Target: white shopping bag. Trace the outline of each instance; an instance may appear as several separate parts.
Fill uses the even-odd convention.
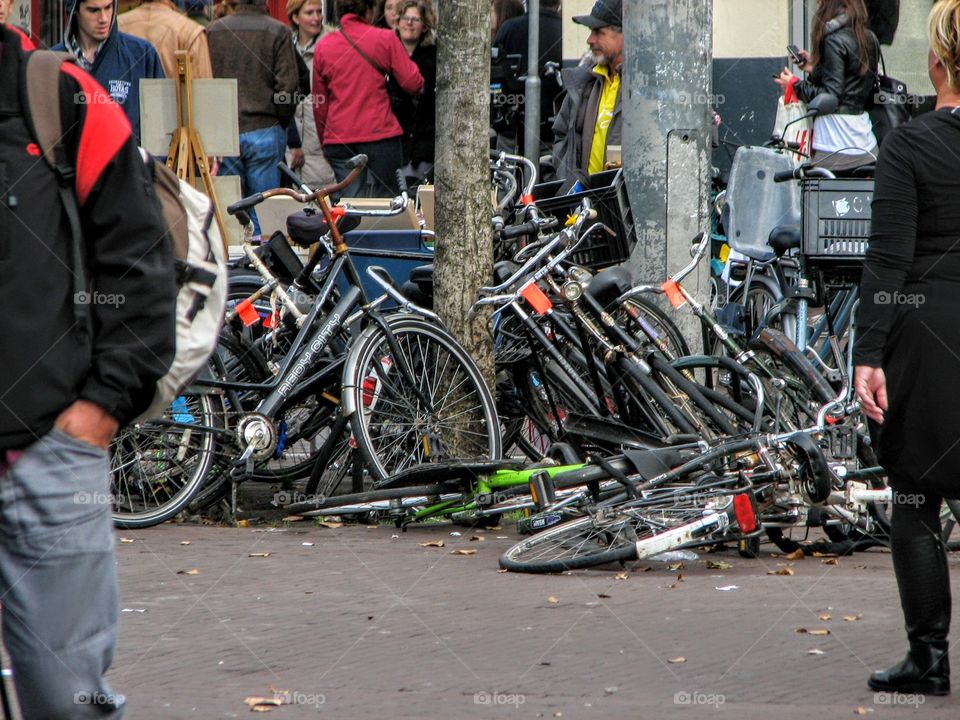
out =
[[[779,97],[778,105],[773,135],[782,138],[789,143],[798,143],[799,151],[789,152],[796,162],[803,162],[808,158],[812,151],[813,122],[811,118],[804,117],[808,111],[806,104],[796,99],[790,92],[790,97]]]

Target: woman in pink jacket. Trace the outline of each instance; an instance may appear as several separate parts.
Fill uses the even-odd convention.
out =
[[[402,165],[402,128],[393,113],[385,76],[389,75],[401,91],[415,96],[422,92],[424,81],[416,65],[410,58],[396,34],[373,26],[375,0],[337,0],[336,7],[341,29],[323,37],[317,45],[314,55],[312,92],[317,131],[326,157],[340,182],[348,173],[346,162],[359,152],[368,155],[369,163],[365,172],[341,194],[348,197],[391,197],[397,194],[396,172]]]

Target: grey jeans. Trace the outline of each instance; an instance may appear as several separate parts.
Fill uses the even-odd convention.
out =
[[[117,634],[118,601],[107,453],[55,429],[25,449],[4,473],[0,466],[0,598],[4,644],[10,655],[18,699],[24,717],[49,719],[122,718],[124,698],[112,691],[102,678],[111,662]]]

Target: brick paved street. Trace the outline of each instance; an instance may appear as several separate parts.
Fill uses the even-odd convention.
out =
[[[874,696],[864,685],[868,670],[897,660],[905,646],[888,553],[874,550],[828,565],[813,557],[792,563],[793,576],[767,575],[788,566],[783,558],[742,559],[733,551],[704,555],[682,568],[682,581],[663,563],[644,563],[619,580],[617,568],[547,577],[497,573],[497,556],[515,537],[511,528],[477,532],[446,525],[414,528],[403,534],[388,526],[321,528],[307,521],[282,527],[233,528],[168,524],[146,531],[120,531],[117,536],[134,540],[118,544],[122,605],[121,643],[110,676],[115,688],[129,697],[131,719],[246,717],[245,697],[271,695],[271,687],[289,690],[298,704],[272,709],[275,718],[673,718],[835,718],[856,716],[857,709],[874,718],[914,716],[915,698]],[[924,718],[957,718],[959,700],[930,698],[918,709]],[[731,570],[706,569],[706,560],[729,561]],[[951,560],[955,589],[960,579],[957,560]],[[443,549],[418,545],[443,538]],[[828,628],[829,636],[796,632]],[[477,550],[474,555],[452,555],[455,549]]]

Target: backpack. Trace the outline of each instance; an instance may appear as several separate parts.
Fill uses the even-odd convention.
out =
[[[154,397],[148,409],[137,418],[136,422],[159,416],[196,376],[216,347],[224,315],[227,280],[226,254],[219,228],[214,222],[212,203],[208,197],[177,177],[170,169],[155,160],[141,147],[141,153],[161,206],[174,254],[178,291],[176,305],[176,347],[174,359],[165,375],[157,381]],[[26,99],[24,113],[45,160],[57,176],[60,197],[71,227],[75,290],[86,292],[82,235],[73,184],[74,168],[70,166],[65,146],[61,142],[62,122],[59,92],[51,92],[50,88],[59,88],[60,66],[74,59],[64,53],[37,51],[27,55],[25,65]],[[89,327],[89,305],[74,303],[81,327]]]

